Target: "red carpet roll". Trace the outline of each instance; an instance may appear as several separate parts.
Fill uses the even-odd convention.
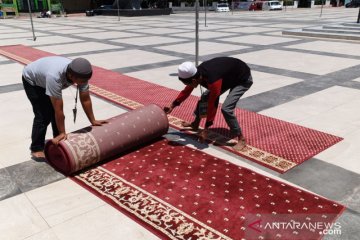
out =
[[[152,104],[147,106],[119,115],[108,120],[109,123],[99,126],[90,126],[68,134],[67,140],[61,141],[57,146],[50,141],[48,141],[45,147],[45,153],[47,161],[57,170],[64,174],[68,175],[103,160],[110,158],[131,148],[152,140],[167,133],[169,126],[168,118],[163,110],[157,105]]]

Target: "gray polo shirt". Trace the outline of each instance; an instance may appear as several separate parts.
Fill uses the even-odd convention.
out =
[[[31,63],[26,66],[23,71],[23,76],[26,81],[33,86],[38,86],[46,89],[46,95],[58,98],[62,98],[62,90],[68,87],[73,84],[67,80],[66,75],[66,71],[67,67],[71,60],[67,58],[58,56],[51,56],[42,58]],[[84,92],[89,90],[89,84],[83,84],[79,86],[79,91]]]

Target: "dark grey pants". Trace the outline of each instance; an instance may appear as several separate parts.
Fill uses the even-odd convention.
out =
[[[234,113],[237,103],[243,94],[251,87],[253,83],[252,76],[250,76],[247,82],[246,82],[231,89],[222,106],[221,110],[225,120],[230,129],[230,131],[233,137],[235,137],[241,135],[242,133],[240,126],[236,117]],[[206,101],[208,100],[209,92],[207,89],[201,96],[201,101]],[[199,109],[198,105],[194,113],[195,115],[195,123],[196,121],[200,122]],[[216,106],[217,108],[219,101],[219,97],[216,101]]]

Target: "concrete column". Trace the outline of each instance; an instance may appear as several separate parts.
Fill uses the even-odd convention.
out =
[[[169,8],[172,8],[172,2],[167,3],[169,4]]]
[[[330,6],[330,0],[326,0],[325,2],[325,6],[328,7]]]
[[[298,1],[294,1],[293,9],[294,8],[298,8]]]
[[[315,4],[315,1],[313,0],[311,0],[311,8],[314,8]]]
[[[185,8],[185,2],[181,2],[181,3],[180,7],[183,8]]]

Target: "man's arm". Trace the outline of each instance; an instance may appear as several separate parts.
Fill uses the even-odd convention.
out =
[[[90,96],[89,91],[81,92],[80,90],[79,94],[81,103],[85,113],[90,122],[93,126],[100,126],[104,123],[107,123],[107,121],[101,120],[96,120],[94,116],[92,105],[92,102]]]
[[[58,144],[60,142],[58,141],[64,140],[66,139],[65,122],[65,116],[63,110],[63,102],[62,98],[50,97],[54,110],[55,114],[55,118],[57,127],[59,132],[59,135],[57,136],[52,140],[54,144]]]
[[[172,103],[170,106],[171,107],[165,107],[164,110],[167,114],[170,114],[174,108],[178,106],[185,100],[189,97],[191,93],[194,89],[194,88],[190,86],[186,86],[184,90],[181,91],[177,97]]]
[[[217,106],[216,104],[217,100],[221,94],[222,80],[223,79],[220,79],[214,82],[215,83],[208,84],[208,88],[210,92],[209,95],[208,100],[207,117],[206,121],[205,128],[209,128],[213,123],[217,110]]]

